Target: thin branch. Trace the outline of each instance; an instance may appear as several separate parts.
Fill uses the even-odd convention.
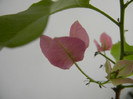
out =
[[[130,0],[129,2],[128,0],[124,7],[126,8],[129,4],[133,2],[133,0]]]
[[[133,85],[122,85],[123,88],[129,88],[133,87]]]
[[[119,23],[109,15],[101,10],[90,4],[87,6],[85,7],[88,8],[89,8],[94,10],[100,13],[105,16],[118,26],[119,26]]]
[[[116,63],[111,59],[105,55],[100,52],[98,53],[101,55],[114,64]]]
[[[98,82],[92,79],[91,77],[88,76],[78,65],[78,64],[72,59],[75,65],[78,69],[85,77],[90,80],[90,82],[94,82],[94,83],[97,83]],[[100,84],[98,83],[98,84]]]

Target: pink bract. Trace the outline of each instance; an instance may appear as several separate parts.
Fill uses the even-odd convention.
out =
[[[117,62],[113,67],[113,69],[111,69],[111,64],[107,61],[105,65],[107,71],[106,71],[108,75],[106,78],[111,80],[112,82],[112,84],[116,85],[129,83],[133,83],[133,79],[129,78],[127,78],[128,76],[132,74],[133,70],[133,61],[131,60],[121,60]],[[116,78],[113,73],[116,73],[117,74]],[[111,78],[112,77],[114,78]]]
[[[118,76],[122,76],[122,77],[130,75],[133,71],[133,61],[131,60],[121,60],[117,62],[114,66],[112,70],[112,72],[119,70],[119,72]]]
[[[94,42],[96,45],[98,51],[103,51],[110,50],[112,47],[112,41],[111,37],[106,34],[107,33],[102,33],[100,37],[101,47],[95,39]]]
[[[81,61],[83,59],[85,50],[86,48],[85,43],[81,40],[77,38],[69,37],[63,37],[51,39],[50,37],[44,35],[40,37],[40,46],[43,53],[47,58],[51,64],[52,64],[57,67],[64,69],[69,69],[73,64],[73,59],[76,62]]]
[[[85,30],[80,24],[77,20],[76,22],[73,23],[70,30],[70,36],[68,37],[63,37],[55,38],[53,39],[49,37],[44,35],[40,37],[40,46],[43,53],[49,61],[52,64],[57,67],[64,69],[69,69],[74,63],[75,62],[81,61],[83,59],[84,55],[84,53],[89,44],[89,38],[86,31]]]
[[[110,79],[111,75],[111,63],[107,60],[106,59],[105,67],[107,75],[107,77],[105,78]]]
[[[70,29],[70,37],[73,37],[78,38],[85,42],[86,48],[89,46],[89,37],[86,31],[81,25],[78,21],[75,21],[72,25]]]

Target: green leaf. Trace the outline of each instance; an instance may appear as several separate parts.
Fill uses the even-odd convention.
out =
[[[14,47],[18,46],[23,45],[35,39],[40,36],[46,26],[47,23],[50,10],[50,5],[53,3],[48,0],[46,0],[32,5],[28,10],[15,14],[10,15],[0,16],[0,46]]]
[[[89,2],[89,0],[59,0],[56,2],[54,2],[50,0],[43,0],[39,2],[34,4],[28,9],[27,10],[16,14],[0,16],[0,48],[5,47],[3,46],[10,47],[15,47],[19,46],[24,45],[34,40],[40,36],[42,34],[46,27],[49,16],[50,15],[59,11],[61,11],[69,8],[82,7],[88,6]]]
[[[129,60],[133,60],[133,46],[131,46],[127,43],[125,43],[125,52],[128,52],[125,54],[127,54],[129,55],[125,57],[125,59]],[[128,53],[129,52],[129,54]]]
[[[116,61],[119,61],[120,57],[120,42],[117,43],[112,46],[111,53],[113,57],[114,57]]]
[[[119,61],[120,57],[120,40],[118,43],[114,44],[111,50],[111,53],[113,57],[114,57],[116,61]],[[125,47],[125,52],[133,52],[133,46],[131,46],[127,43],[125,41],[125,45],[124,49]],[[129,55],[128,55],[124,57],[124,59],[129,60],[133,60],[133,54]]]

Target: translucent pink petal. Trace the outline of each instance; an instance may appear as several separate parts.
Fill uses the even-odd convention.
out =
[[[70,29],[70,37],[75,37],[80,39],[84,41],[86,46],[86,49],[89,45],[89,37],[86,31],[81,25],[78,21],[77,21],[73,23]]]
[[[110,50],[112,47],[112,41],[111,37],[106,34],[107,33],[102,33],[100,37],[100,41],[102,45],[102,49],[105,51],[106,50]]]
[[[47,58],[48,56],[48,52],[51,44],[53,40],[49,37],[44,35],[43,34],[40,38],[40,46],[43,53]]]
[[[94,40],[95,46],[96,44],[97,49],[100,53],[101,50],[102,52],[103,50],[96,40]]]
[[[117,86],[117,85],[129,83],[133,83],[133,79],[127,78],[120,78],[118,79],[111,79],[113,85]]]
[[[69,37],[59,37],[61,38],[56,38],[51,41],[49,47],[47,47],[47,44],[46,47],[42,47],[44,48],[48,48],[48,51],[46,49],[42,49],[42,51],[44,54],[48,59],[50,63],[57,67],[64,69],[68,69],[73,65],[73,61],[71,57],[73,57],[73,58],[77,63],[77,61],[81,61],[83,59],[85,50],[86,49],[85,44],[83,41],[77,38]],[[45,44],[47,43],[43,43]],[[44,46],[46,45],[42,45]]]
[[[118,76],[121,77],[119,76],[124,76],[122,77],[130,75],[133,71],[133,61],[131,60],[122,60],[118,62],[114,65],[112,72],[116,71],[120,71],[119,72]]]

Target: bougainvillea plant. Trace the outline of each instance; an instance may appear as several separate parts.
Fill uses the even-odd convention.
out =
[[[122,89],[129,88],[133,87],[133,80],[131,77],[133,74],[133,46],[131,46],[126,42],[125,37],[125,27],[124,29],[125,13],[126,9],[133,1],[133,0],[130,0],[126,2],[123,0],[119,0],[120,6],[120,17],[116,20],[106,13],[91,4],[90,5],[90,0],[59,0],[55,1],[51,0],[42,0],[33,4],[31,7],[24,11],[15,14],[0,16],[0,49],[4,48],[2,47],[7,47],[12,48],[27,44],[28,43],[39,37],[40,37],[40,46],[42,51],[44,55],[48,60],[51,64],[64,70],[69,69],[70,69],[71,66],[75,65],[84,76],[88,79],[89,79],[89,83],[93,83],[97,84],[101,87],[105,85],[105,84],[112,83],[115,87],[112,88],[116,94],[115,99],[120,99],[120,94]],[[112,44],[112,40],[110,36],[106,33],[105,32],[101,34],[100,39],[100,45],[95,39],[94,42],[95,46],[96,44],[97,51],[94,56],[101,55],[106,59],[105,66],[105,71],[107,74],[106,79],[108,80],[104,81],[97,81],[92,78],[85,73],[78,65],[77,62],[83,60],[85,52],[89,46],[89,38],[88,34],[79,21],[75,21],[71,26],[69,36],[59,37],[52,38],[46,35],[42,35],[43,32],[48,22],[49,16],[55,13],[66,9],[73,8],[77,8],[77,7],[89,9],[91,9],[103,15],[109,19],[111,21],[119,28],[120,32],[120,40],[117,44]],[[110,57],[106,56],[105,52],[107,51],[107,50],[111,52],[112,56],[116,59],[115,60],[114,62]]]

